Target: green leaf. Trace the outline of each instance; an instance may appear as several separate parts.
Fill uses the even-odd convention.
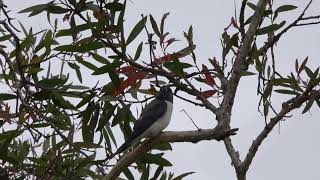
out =
[[[125,106],[120,109],[120,108],[117,109],[117,113],[114,118],[111,125],[112,127],[118,124],[123,121],[133,121],[134,118],[131,111],[130,112],[130,107],[126,105]]]
[[[56,33],[56,37],[67,36],[71,36],[75,31],[78,32],[84,31],[90,29],[91,29],[96,25],[98,24],[93,22],[92,22],[90,23],[82,24],[74,27],[72,28],[65,29],[59,30],[57,34]]]
[[[40,11],[41,12],[45,10],[45,8],[49,5],[47,4],[41,4],[37,5],[34,6],[30,7],[29,7],[20,11],[19,13],[24,13],[29,12]]]
[[[278,89],[276,90],[275,91],[275,92],[283,94],[300,95],[300,93],[295,91],[288,90],[284,89]]]
[[[95,148],[101,148],[103,147],[99,145],[94,143],[88,142],[74,142],[73,145],[79,148],[88,148],[86,149]]]
[[[163,169],[163,167],[162,166],[158,166],[157,170],[155,171],[154,176],[149,180],[157,180]]]
[[[315,96],[313,95],[311,95],[311,96],[307,103],[306,104],[305,108],[303,109],[302,114],[307,113],[305,112],[309,111],[313,104],[315,100]]]
[[[161,34],[158,27],[156,22],[152,15],[150,13],[149,17],[150,15],[150,19],[152,27],[156,35],[160,38],[161,36]]]
[[[135,26],[129,35],[127,40],[126,45],[130,44],[141,32],[144,28],[147,20],[147,17],[145,17],[141,19]]]
[[[10,34],[8,35],[4,35],[0,37],[0,42],[3,41],[5,41],[11,38],[13,36]]]
[[[129,168],[126,168],[123,172],[128,179],[129,180],[134,180],[134,177]]]
[[[110,127],[110,125],[106,125],[106,129],[108,133],[108,134],[115,146],[117,146],[117,141],[116,141],[112,131]]]
[[[171,143],[164,143],[160,144],[154,147],[153,149],[156,149],[162,151],[172,150],[172,148],[170,144]]]
[[[91,74],[93,75],[99,75],[107,73],[110,71],[111,71],[110,65],[105,65],[101,67],[96,70]]]
[[[46,10],[48,13],[57,14],[63,14],[69,12],[69,10],[64,8],[60,6],[52,5],[48,5],[50,6],[47,6]]]
[[[184,173],[172,179],[175,180],[181,180],[185,177],[194,173],[196,172],[186,172],[188,173]]]
[[[111,108],[108,108],[107,113],[105,110],[101,116],[100,120],[99,121],[98,127],[97,127],[96,131],[101,131],[103,128],[104,127],[107,125],[108,125],[108,123],[114,113],[114,112],[116,108],[116,106],[112,106]]]
[[[107,3],[105,7],[107,9],[114,11],[121,11],[121,10],[125,9],[125,5],[120,3],[114,2],[110,2],[112,3]]]
[[[249,71],[243,71],[239,74],[241,74],[241,76],[251,76],[257,74]]]
[[[293,10],[297,8],[297,6],[291,5],[284,5],[282,6],[281,6],[275,10],[275,14],[276,13],[282,12],[289,11]]]
[[[13,94],[4,93],[0,93],[0,101],[4,101],[14,99],[18,98],[17,97],[17,96]]]
[[[103,74],[108,73],[109,76],[112,82],[116,87],[120,84],[120,80],[118,75],[114,72],[115,69],[121,66],[122,62],[118,61],[114,61],[113,63],[105,65],[99,68],[92,73],[92,75],[99,75]]]
[[[306,65],[305,68],[304,68],[309,78],[312,78],[313,77],[313,73],[310,69],[310,67],[309,69]]]
[[[103,57],[98,54],[94,53],[90,53],[95,60],[103,64],[110,64],[109,60]]]
[[[67,79],[61,79],[56,76],[55,77],[49,78],[50,79],[45,78],[37,82],[37,85],[42,86],[47,88],[51,88],[63,86],[67,81]]]
[[[164,24],[165,20],[169,15],[171,13],[167,12],[169,13],[165,13],[163,16],[161,20],[160,28],[161,38],[164,32]]]
[[[147,155],[146,153],[143,157],[142,156],[140,160],[144,162],[144,163],[157,164],[157,165],[165,167],[166,166],[172,166],[172,164],[167,160],[162,157],[163,153],[157,154],[153,154],[148,153]]]
[[[84,59],[83,58],[79,56],[75,56],[76,59],[79,63],[92,70],[95,71],[99,68],[97,67],[91,63],[87,62],[89,61],[84,61]]]
[[[165,63],[164,66],[165,67],[171,71],[177,74],[178,75],[182,76],[184,75],[184,71],[183,70],[187,68],[194,67],[191,64],[179,62],[178,60],[173,60],[175,61]]]
[[[256,5],[250,2],[247,2],[247,4],[251,9],[255,11],[257,7],[256,6]]]
[[[93,94],[89,95],[83,98],[81,102],[80,101],[76,107],[79,108],[91,101],[91,100],[95,95],[96,94]]]
[[[76,109],[70,102],[66,100],[61,96],[57,94],[53,94],[53,96],[52,100],[54,103],[56,105],[61,108],[66,109],[72,109],[72,110]]]
[[[93,50],[101,49],[101,48],[105,47],[104,44],[98,41],[93,41],[85,44],[83,44],[77,45],[79,44],[66,45],[62,45],[54,48],[54,50],[58,51],[75,52],[85,53],[90,51]]]
[[[143,42],[141,42],[138,47],[135,54],[134,59],[134,61],[138,60],[141,54],[142,50]]]
[[[281,28],[286,23],[287,22],[283,21],[279,24],[272,24],[268,26],[258,29],[256,33],[257,35],[261,35],[269,33],[277,30]]]
[[[81,84],[82,82],[82,75],[80,71],[80,68],[77,64],[68,62],[68,64],[71,68],[75,70],[79,81],[80,81]]]
[[[82,124],[82,137],[84,142],[87,143],[93,143],[94,135],[94,131],[90,130],[89,126],[85,124]]]

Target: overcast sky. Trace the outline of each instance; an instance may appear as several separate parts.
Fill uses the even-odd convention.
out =
[[[301,114],[302,109],[294,111],[293,117],[281,122],[263,143],[258,152],[249,170],[247,180],[290,179],[294,180],[307,179],[320,179],[319,167],[320,157],[320,145],[318,129],[320,127],[319,110],[315,105],[309,113]],[[128,3],[126,19],[127,27],[132,28],[139,19],[141,14],[152,14],[159,21],[163,13],[170,12],[165,28],[175,37],[182,40],[183,36],[182,32],[187,30],[189,25],[193,25],[194,33],[194,41],[197,45],[196,53],[200,63],[208,63],[207,59],[215,56],[221,58],[220,37],[224,27],[226,27],[234,13],[234,7],[233,0],[217,1],[205,0],[201,1],[181,0],[132,0],[133,3]],[[173,143],[173,151],[166,154],[167,158],[175,165],[170,169],[178,174],[191,171],[197,172],[185,179],[192,180],[224,180],[235,179],[235,173],[228,155],[222,142],[210,141],[204,141],[197,144],[185,143]],[[242,159],[254,139],[264,126],[264,118],[257,113],[257,105],[259,99],[256,95],[256,77],[246,77],[242,78],[232,114],[232,128],[240,128],[238,135],[231,138]],[[280,41],[275,49],[276,63],[280,72],[289,73],[294,70],[294,62],[297,57],[300,62],[309,55],[309,63],[315,66],[319,66],[320,25],[309,27],[299,27],[288,32]],[[200,127],[205,128],[214,127],[215,121],[211,114],[205,110],[183,103],[175,98],[174,111],[171,123],[167,130],[185,130],[194,129],[193,125],[180,110],[184,108]],[[33,4],[48,1],[24,0],[4,0],[8,7],[16,12]],[[300,7],[300,9],[284,14],[283,18],[290,22],[301,13],[301,7],[305,6],[308,1],[302,0],[280,1],[285,4],[290,3]],[[30,18],[32,19],[21,18],[18,20],[38,28],[45,26],[46,16]],[[320,0],[315,0],[308,14],[313,15],[320,15]],[[279,110],[281,100],[274,99],[275,105]]]

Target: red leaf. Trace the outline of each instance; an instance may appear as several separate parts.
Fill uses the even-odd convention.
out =
[[[208,84],[213,87],[215,84],[216,86],[216,83],[214,79],[210,74],[207,67],[204,65],[202,65],[202,72],[204,72],[206,79],[205,79]]]
[[[128,74],[132,74],[137,72],[137,69],[135,67],[131,66],[124,66],[126,67],[122,67],[115,70],[115,73],[120,73],[128,75]]]
[[[237,22],[236,22],[234,17],[232,17],[231,20],[231,24],[236,28],[238,28]]]
[[[118,88],[113,92],[114,97],[115,96],[117,96],[122,93],[123,93],[124,90],[130,86],[132,86],[136,85],[137,81],[140,80],[144,79],[146,77],[146,73],[142,72],[136,72],[136,73],[128,77],[126,80],[122,81]]]
[[[210,90],[202,92],[202,95],[206,98],[208,98],[214,95],[215,93],[216,95],[217,90]]]
[[[173,60],[174,58],[173,59],[173,54],[168,54],[164,56],[156,59],[154,61],[152,64],[160,65]]]
[[[166,48],[174,42],[177,41],[179,41],[174,38],[171,38],[165,42],[166,44],[165,48],[163,49],[168,49]]]

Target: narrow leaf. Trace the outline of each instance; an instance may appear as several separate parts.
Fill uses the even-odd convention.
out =
[[[141,32],[145,26],[147,19],[147,17],[145,17],[141,19],[135,26],[129,35],[127,40],[126,45],[130,44]]]

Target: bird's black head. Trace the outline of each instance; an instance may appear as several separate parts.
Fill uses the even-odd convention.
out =
[[[160,89],[159,93],[157,94],[156,98],[160,100],[166,100],[171,102],[172,104],[173,100],[173,93],[170,87],[168,86],[162,86]]]

